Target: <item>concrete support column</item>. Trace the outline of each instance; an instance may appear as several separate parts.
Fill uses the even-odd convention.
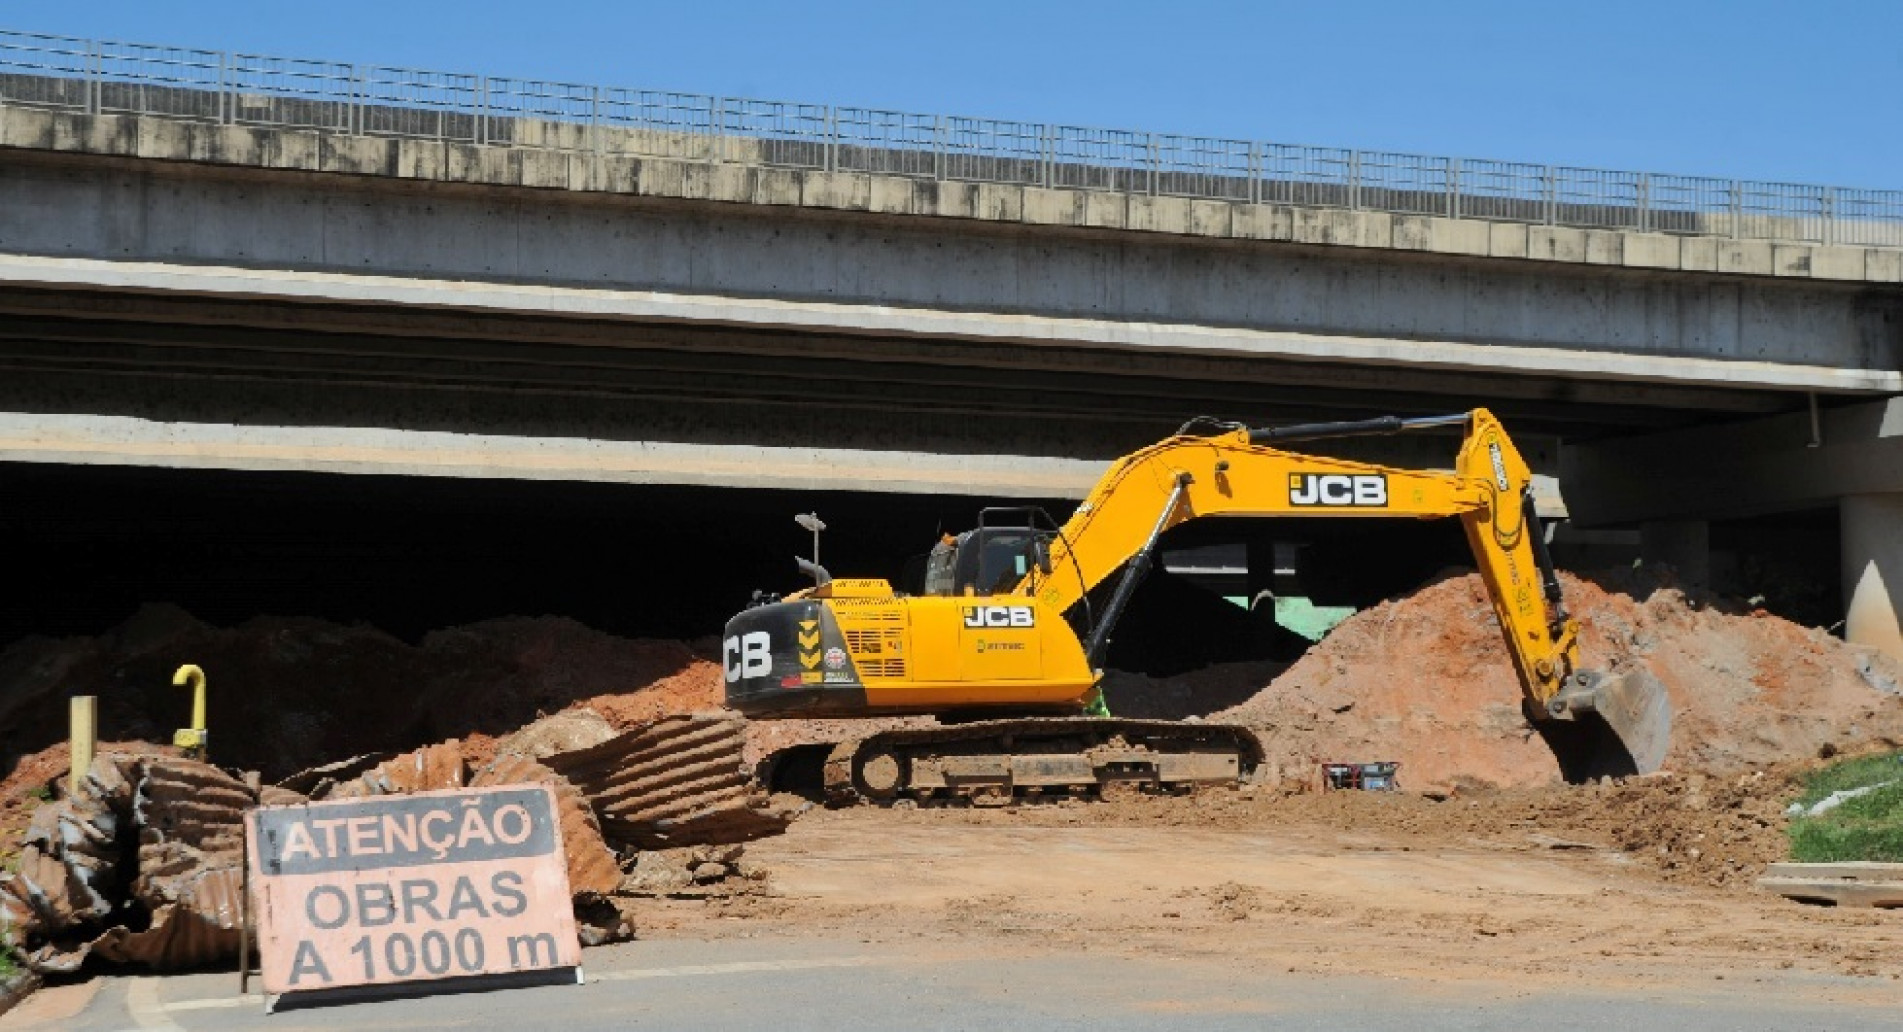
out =
[[[1702,589],[1710,585],[1709,523],[1702,520],[1645,521],[1641,526],[1641,558],[1648,565],[1658,563],[1668,564],[1676,571],[1680,585],[1688,589]]]
[[[1903,493],[1845,496],[1840,502],[1840,520],[1843,587],[1846,609],[1845,636],[1849,642],[1874,648],[1903,661],[1903,629],[1899,625],[1898,611],[1903,609]]]

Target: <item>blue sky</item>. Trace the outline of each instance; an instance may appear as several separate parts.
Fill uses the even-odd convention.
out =
[[[0,7],[0,28],[583,82],[1414,152],[1856,186],[1903,188],[1903,2],[1541,3],[1147,3],[851,2],[551,3],[229,0],[98,0],[61,4],[13,2]]]

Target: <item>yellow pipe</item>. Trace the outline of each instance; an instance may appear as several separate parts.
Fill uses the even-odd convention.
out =
[[[173,679],[174,686],[190,686],[193,690],[193,703],[190,727],[175,736],[175,744],[202,755],[206,745],[207,678],[201,668],[193,664],[186,664],[178,667]]]

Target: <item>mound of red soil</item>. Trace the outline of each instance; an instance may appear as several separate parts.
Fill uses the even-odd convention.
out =
[[[1440,580],[1408,596],[1355,614],[1250,700],[1211,717],[1250,724],[1262,735],[1272,764],[1288,776],[1309,777],[1317,761],[1400,761],[1402,785],[1420,789],[1468,782],[1510,786],[1543,784],[1559,777],[1553,755],[1521,715],[1519,685],[1478,574]],[[1642,600],[1563,574],[1567,602],[1582,626],[1582,659],[1591,668],[1627,658],[1645,664],[1665,684],[1675,711],[1667,768],[1721,774],[1759,769],[1829,749],[1844,750],[1903,740],[1903,669],[1877,655],[1773,616],[1691,602],[1676,588],[1657,588]]]
[[[720,664],[688,653],[675,671],[650,681],[633,693],[625,689],[593,697],[586,702],[616,727],[624,729],[672,715],[706,711],[724,708],[724,683]]]

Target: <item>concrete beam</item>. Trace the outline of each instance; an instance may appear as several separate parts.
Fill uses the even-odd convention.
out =
[[[1903,398],[1821,411],[1815,438],[1807,412],[1563,447],[1560,471],[1573,501],[1574,520],[1586,526],[1737,517],[1828,506],[1849,495],[1888,495],[1903,492]]]
[[[800,363],[828,363],[833,370],[862,369],[869,375],[909,366],[906,376],[999,386],[1072,389],[1081,379],[1120,384],[1119,404],[1127,404],[1135,392],[1154,399],[1179,398],[1191,383],[1204,411],[1237,417],[1280,409],[1352,408],[1356,418],[1405,406],[1409,414],[1484,403],[1508,419],[1517,434],[1535,412],[1539,423],[1583,427],[1591,437],[1614,427],[1679,427],[1694,421],[1785,412],[1795,403],[1790,393],[1623,381],[1602,382],[1312,362],[1046,347],[936,339],[806,335],[714,326],[561,320],[504,313],[471,313],[419,308],[340,308],[335,305],[126,293],[0,289],[0,340],[33,342],[74,355],[104,343],[230,348],[430,355],[480,362],[560,364],[565,353],[598,363],[632,351],[671,363],[739,363],[751,371],[782,368],[797,375]]]
[[[164,422],[129,417],[0,413],[0,461],[179,468],[598,482],[799,490],[837,490],[1003,497],[1082,498],[1104,470],[1103,462],[1046,456],[982,455],[493,435],[359,427],[292,427]]]
[[[0,254],[0,284],[47,289],[92,289],[240,299],[264,299],[511,313],[559,318],[721,325],[874,336],[939,338],[1043,346],[1082,346],[1196,355],[1237,356],[1558,377],[1840,393],[1890,393],[1903,391],[1903,372],[1880,368],[1855,368],[1679,355],[1284,332],[1192,324],[1046,316],[930,308],[424,278]]]
[[[164,421],[118,416],[0,413],[0,462],[594,482],[794,490],[827,490],[1004,497],[1083,499],[1108,467],[1103,461],[1037,455],[947,454],[942,452],[743,445],[453,433],[386,428],[252,426]],[[1555,478],[1536,473],[1533,486],[1536,507],[1544,519],[1566,518],[1566,507]]]
[[[1579,233],[1580,261],[1544,264],[1377,246],[1334,246],[1359,212],[1320,211],[1296,220],[1291,240],[1231,239],[1109,228],[1112,208],[1067,206],[1075,218],[1041,224],[895,214],[858,205],[858,190],[833,198],[840,206],[805,207],[414,180],[398,176],[262,170],[141,159],[77,157],[0,149],[0,253],[162,265],[287,270],[432,282],[495,283],[832,306],[895,317],[852,325],[828,314],[787,324],[789,329],[839,326],[858,333],[963,334],[963,324],[916,325],[919,313],[996,313],[1021,324],[992,338],[1036,341],[1067,337],[1074,320],[1127,329],[1107,344],[1157,343],[1156,327],[1202,327],[1218,337],[1180,342],[1175,353],[1222,343],[1229,330],[1280,335],[1311,360],[1432,366],[1443,343],[1472,347],[1482,366],[1506,374],[1631,380],[1619,370],[1587,365],[1601,355],[1709,360],[1744,373],[1704,381],[1759,383],[1752,366],[1846,369],[1851,391],[1869,389],[1858,373],[1892,377],[1903,362],[1903,290],[1833,281],[1629,268],[1584,260],[1611,247]],[[1516,363],[1514,348],[1568,355]],[[1392,344],[1370,355],[1341,341]],[[723,180],[702,165],[697,181]]]
[[[896,176],[765,167],[744,136],[723,141],[732,149],[727,162],[678,159],[685,140],[678,134],[609,129],[599,147],[580,138],[579,127],[516,118],[514,139],[550,141],[552,150],[439,141],[353,137],[304,129],[206,124],[130,114],[89,114],[0,106],[0,148],[251,168],[597,194],[606,194],[1052,227],[1094,227],[1132,233],[1407,251],[1443,255],[1679,271],[1728,271],[1752,276],[1892,284],[1903,280],[1903,254],[1894,248],[1726,239],[1734,229],[1723,216],[1704,216],[1701,235],[1672,235],[1617,229],[1596,230],[1359,210],[1135,195],[1114,191],[1046,188],[1004,183],[940,182]]]

